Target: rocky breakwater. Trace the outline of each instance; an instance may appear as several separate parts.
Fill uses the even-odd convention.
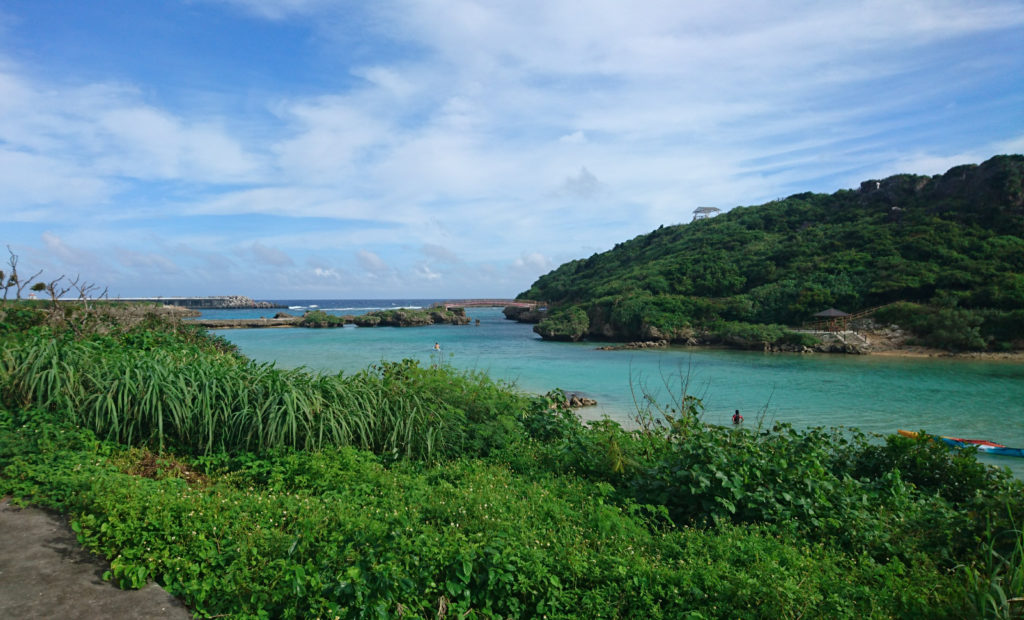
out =
[[[139,298],[118,298],[113,301],[156,303],[169,306],[174,306],[195,309],[260,309],[283,308],[284,306],[266,301],[256,301],[249,297],[233,295],[229,296],[187,297],[161,297]]]
[[[257,301],[251,298],[242,296],[229,296],[221,298],[223,304],[220,308],[229,309],[242,309],[247,308],[266,309],[281,308],[285,306],[266,301]]]

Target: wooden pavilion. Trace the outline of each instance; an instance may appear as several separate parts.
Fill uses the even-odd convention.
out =
[[[830,308],[813,315],[818,318],[827,321],[827,331],[835,332],[836,331],[846,331],[846,324],[850,314],[835,308]],[[841,330],[839,329],[841,324]]]
[[[699,207],[694,210],[693,221],[701,219],[706,219],[719,212],[720,212],[720,209],[713,207]]]

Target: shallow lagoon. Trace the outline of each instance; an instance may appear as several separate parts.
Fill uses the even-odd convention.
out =
[[[748,427],[780,421],[798,426],[850,426],[877,433],[891,433],[900,428],[964,437],[987,439],[1015,447],[1024,447],[1024,363],[940,358],[904,358],[816,354],[780,354],[685,347],[663,349],[602,351],[593,343],[545,343],[532,332],[532,326],[506,321],[498,308],[468,309],[468,315],[480,325],[403,328],[278,329],[216,330],[254,360],[271,361],[284,368],[304,366],[318,371],[351,373],[383,360],[416,359],[427,365],[437,360],[432,346],[438,341],[444,361],[459,369],[484,371],[527,392],[542,393],[557,387],[596,398],[600,405],[580,411],[586,418],[608,416],[629,425],[635,410],[631,387],[645,386],[664,402],[666,382],[675,392],[688,380],[688,392],[704,399],[706,422],[727,424],[733,409],[741,409]],[[338,314],[360,313],[367,308],[426,304],[425,300],[397,300],[393,301],[320,303],[320,307]],[[983,456],[986,462],[1010,467],[1018,477],[1024,477],[1024,458]],[[274,311],[205,311],[210,318],[272,316]]]

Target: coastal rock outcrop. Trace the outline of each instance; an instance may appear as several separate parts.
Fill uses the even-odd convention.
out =
[[[578,408],[590,406],[595,406],[598,404],[596,400],[577,393],[568,393],[566,396],[566,400],[565,405],[571,408]]]
[[[352,322],[358,326],[365,327],[377,326],[406,327],[422,326],[438,324],[467,325],[470,321],[463,308],[453,308],[445,310],[440,309],[420,310],[396,310],[376,311],[352,318]]]
[[[516,321],[522,323],[527,323],[534,324],[538,323],[547,316],[546,310],[519,306],[506,306],[502,311],[506,319]]]

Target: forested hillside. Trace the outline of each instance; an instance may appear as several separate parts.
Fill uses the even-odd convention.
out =
[[[519,297],[549,301],[552,313],[535,328],[545,338],[574,340],[587,337],[621,340],[660,338],[684,342],[697,334],[750,328],[751,324],[801,325],[811,320],[815,313],[834,306],[850,313],[898,301],[910,302],[888,308],[886,318],[915,331],[924,343],[956,349],[996,349],[1021,348],[1024,330],[1024,155],[1001,155],[978,165],[962,165],[934,177],[904,174],[862,183],[860,188],[827,194],[802,193],[759,206],[736,208],[717,216],[687,224],[666,226],[617,245],[612,250],[567,263],[540,278]]]

